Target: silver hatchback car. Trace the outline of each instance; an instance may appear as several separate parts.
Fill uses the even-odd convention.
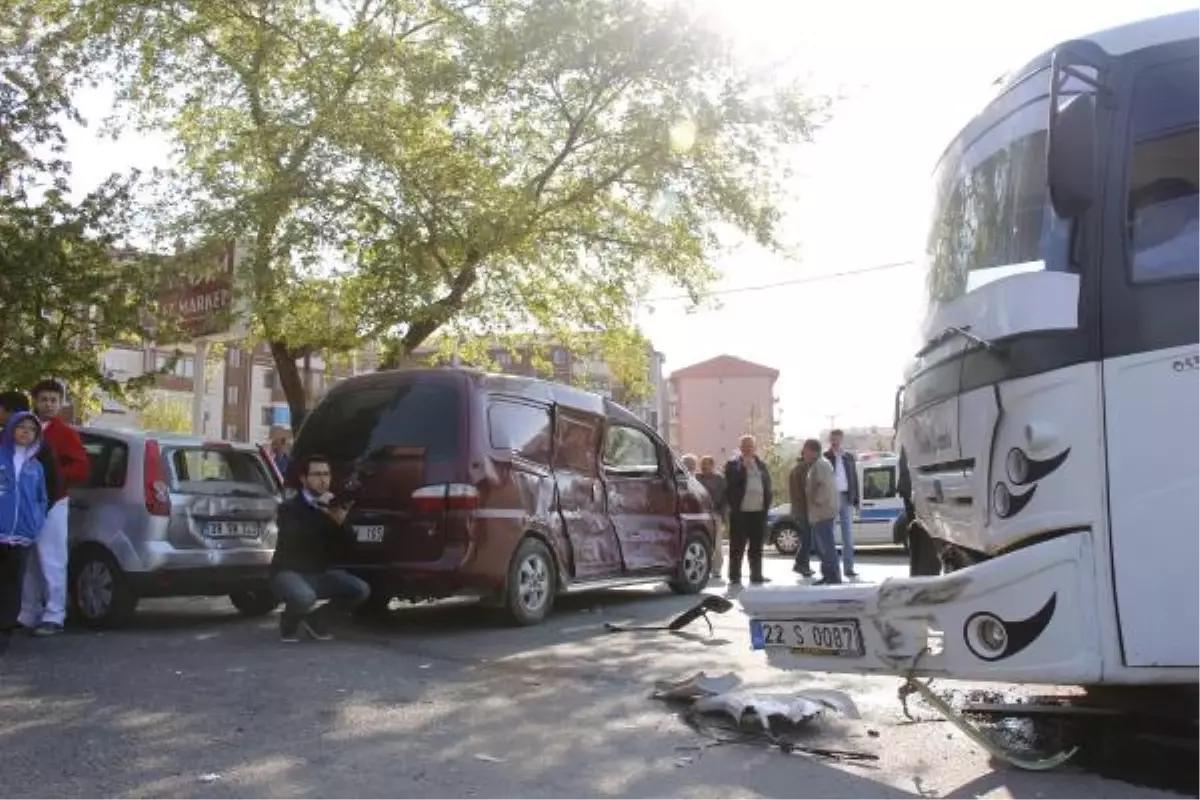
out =
[[[81,427],[79,432],[92,464],[88,484],[70,489],[69,580],[72,614],[88,627],[111,627],[129,621],[141,597],[228,595],[237,609],[247,615],[266,615],[278,605],[269,585],[269,568],[277,537],[276,512],[283,495],[280,477],[264,450],[251,445],[208,441],[178,434]]]

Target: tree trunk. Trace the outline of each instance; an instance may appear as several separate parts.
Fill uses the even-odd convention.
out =
[[[307,397],[299,369],[291,352],[285,343],[272,340],[269,344],[275,365],[278,378],[283,389],[290,413],[290,420],[293,434],[297,433],[307,412]]]

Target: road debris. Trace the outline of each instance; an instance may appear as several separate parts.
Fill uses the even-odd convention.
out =
[[[483,753],[478,753],[473,756],[476,760],[488,763],[505,763],[505,759],[487,754]]]
[[[652,697],[682,707],[681,717],[693,730],[713,740],[713,744],[766,742],[786,753],[796,752],[848,761],[875,761],[879,756],[868,752],[831,747],[811,741],[815,737],[834,734],[841,738],[862,738],[856,734],[834,729],[827,725],[814,730],[812,723],[832,712],[844,720],[858,720],[862,717],[852,699],[843,692],[823,689],[812,689],[790,694],[770,694],[741,689],[741,679],[731,673],[713,677],[701,672],[683,678],[657,682]]]
[[[733,608],[732,602],[725,598],[717,595],[707,595],[698,604],[678,615],[665,625],[644,625],[620,624],[608,622],[604,623],[605,628],[609,633],[622,632],[653,631],[678,632],[698,619],[703,619],[708,626],[710,636],[714,635],[714,628],[707,614],[711,613],[724,614]]]

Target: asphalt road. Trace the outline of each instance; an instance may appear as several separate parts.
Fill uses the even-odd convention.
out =
[[[130,630],[100,634],[77,632],[53,640],[20,640],[0,663],[0,785],[4,796],[169,797],[607,797],[1160,797],[1169,795],[1065,768],[1048,774],[1024,773],[996,765],[946,722],[905,722],[896,699],[897,680],[778,672],[749,650],[744,617],[738,611],[717,618],[716,638],[604,633],[603,621],[663,622],[695,601],[649,587],[567,597],[551,619],[537,628],[508,629],[475,605],[455,602],[402,608],[380,625],[341,627],[337,642],[284,645],[276,639],[276,619],[244,620],[223,600],[194,599],[146,602]],[[817,686],[848,691],[864,715],[862,723],[819,721],[813,736],[827,746],[876,752],[880,761],[862,767],[780,752],[760,744],[712,746],[660,702],[647,698],[654,681],[698,672],[736,672],[749,685],[777,692]],[[900,556],[862,557],[865,581],[900,572]],[[772,557],[768,574],[779,582],[791,580],[788,560]]]

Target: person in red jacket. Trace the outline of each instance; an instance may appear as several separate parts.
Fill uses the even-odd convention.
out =
[[[64,397],[64,388],[55,380],[43,380],[32,388],[35,411],[43,426],[43,438],[53,452],[58,470],[58,488],[44,526],[33,547],[33,553],[26,566],[19,623],[41,637],[61,633],[65,619],[67,594],[68,537],[68,488],[87,483],[90,473],[90,460],[77,432],[59,417]]]

